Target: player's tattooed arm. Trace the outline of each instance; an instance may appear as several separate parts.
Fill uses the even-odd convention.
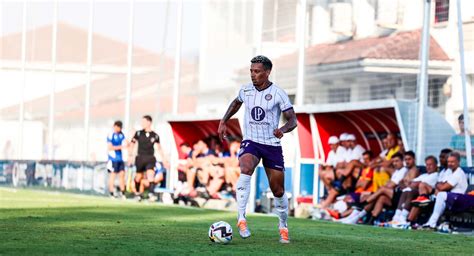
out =
[[[240,102],[237,98],[233,100],[226,112],[224,116],[221,120],[219,125],[218,132],[220,139],[223,140],[225,139],[227,135],[226,132],[227,128],[226,123],[234,114],[238,112],[238,111],[242,105],[242,104],[241,100]]]
[[[293,109],[290,109],[282,113],[287,121],[285,124],[285,125],[278,129],[275,129],[274,134],[277,138],[279,138],[283,137],[283,134],[286,133],[290,132],[296,128],[297,126],[297,120],[296,115]]]

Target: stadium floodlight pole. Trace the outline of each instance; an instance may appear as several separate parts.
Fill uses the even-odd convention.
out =
[[[461,0],[457,0],[457,22],[459,42],[459,49],[460,69],[460,73],[462,86],[463,96],[463,108],[465,137],[466,155],[467,163],[468,167],[472,167],[472,148],[470,136],[470,122],[468,106],[467,99],[466,76],[464,54],[464,40],[462,23],[461,8]]]
[[[424,140],[424,112],[426,104],[427,84],[428,81],[427,76],[428,76],[427,72],[429,57],[430,37],[429,30],[430,26],[431,4],[431,0],[424,0],[424,14],[423,21],[422,36],[420,48],[420,71],[418,75],[418,82],[419,96],[418,100],[417,137],[416,151],[417,159],[417,164],[423,164]]]
[[[128,37],[127,60],[127,71],[126,80],[125,101],[125,105],[124,128],[127,133],[130,131],[130,122],[131,102],[131,98],[132,76],[132,59],[133,55],[134,25],[134,10],[135,2],[134,0],[130,0],[129,13],[129,20]]]
[[[306,26],[306,18],[307,0],[299,0],[299,23],[297,27],[298,35],[298,61],[297,82],[296,101],[296,105],[303,105],[304,101],[304,84],[305,62],[305,48]]]
[[[54,131],[54,123],[55,101],[56,74],[57,52],[57,38],[58,16],[58,0],[55,0],[53,10],[53,22],[52,43],[52,47],[51,58],[52,62],[51,71],[52,79],[51,83],[49,107],[49,116],[48,145],[48,159],[53,161],[54,139],[53,141]]]
[[[161,50],[159,56],[159,60],[158,69],[159,71],[157,77],[157,92],[159,92],[164,79],[164,75],[163,75],[165,68],[164,69],[165,63],[165,59],[166,45],[168,30],[169,23],[170,1],[168,0],[166,1],[166,5],[164,19],[164,24],[162,32],[162,41]],[[160,104],[161,104],[160,100],[157,99],[156,104],[156,120],[159,120]]]
[[[173,98],[173,104],[172,112],[175,116],[178,112],[179,108],[179,94],[180,80],[181,58],[181,50],[182,30],[183,8],[183,0],[177,0],[177,26],[176,43],[175,58],[174,75]]]
[[[21,92],[20,90],[21,96],[19,110],[19,128],[18,149],[18,159],[23,159],[23,142],[24,120],[24,104],[25,98],[26,76],[26,41],[27,19],[27,2],[26,0],[23,2],[22,17],[22,26],[21,49],[21,65],[22,79]]]
[[[88,26],[87,49],[87,65],[85,91],[85,107],[84,118],[85,140],[84,159],[86,162],[89,158],[89,136],[90,128],[89,130],[90,112],[90,98],[91,76],[92,59],[93,37],[94,11],[94,0],[89,0],[89,21]]]

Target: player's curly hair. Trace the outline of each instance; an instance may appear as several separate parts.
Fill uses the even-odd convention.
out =
[[[261,55],[258,55],[251,59],[251,63],[262,63],[264,70],[271,70],[273,65],[270,59],[265,56]]]

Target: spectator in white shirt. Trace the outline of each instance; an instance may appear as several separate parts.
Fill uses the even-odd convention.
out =
[[[467,182],[467,178],[464,172],[460,167],[460,162],[461,158],[460,154],[456,152],[452,152],[448,158],[448,167],[453,173],[447,177],[446,182],[438,183],[436,186],[436,190],[439,191],[436,196],[436,200],[432,215],[427,223],[423,225],[424,228],[428,228],[433,229],[435,228],[439,219],[444,212],[446,205],[446,201],[448,197],[448,193],[464,194],[466,191],[468,186]]]
[[[337,180],[333,183],[333,187],[337,190],[348,189],[354,184],[353,180],[356,179],[360,171],[364,166],[362,156],[365,151],[363,147],[356,142],[356,137],[352,134],[348,134],[345,138],[347,141],[347,149],[345,154],[344,161],[345,165],[338,166],[336,172],[336,176]]]
[[[331,187],[331,183],[334,179],[334,171],[338,162],[337,152],[340,147],[341,149],[341,146],[339,146],[339,139],[335,136],[331,136],[328,141],[330,148],[326,161],[322,163],[319,175],[325,186],[328,191]]]
[[[409,214],[412,207],[411,201],[418,195],[419,187],[422,184],[426,184],[434,188],[438,178],[438,172],[437,161],[436,157],[431,155],[425,158],[425,164],[427,172],[417,177],[410,182],[408,187],[404,189],[400,197],[395,215],[393,217],[391,222],[392,226],[405,225],[409,224],[407,220]]]

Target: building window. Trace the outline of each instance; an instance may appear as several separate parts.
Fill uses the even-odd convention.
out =
[[[268,42],[294,42],[296,37],[295,38],[296,19],[297,1],[277,0],[268,0],[263,3],[264,14],[263,12],[263,23],[262,40]]]
[[[352,23],[352,4],[344,1],[335,1],[329,5],[330,11],[330,26],[333,31],[337,33],[347,34],[351,34],[353,24]]]
[[[399,85],[394,83],[392,84],[387,84],[371,85],[370,88],[370,99],[373,100],[388,99],[392,99],[396,98],[396,89]]]
[[[436,0],[435,5],[435,23],[445,22],[448,21],[449,17],[449,0]]]
[[[392,0],[378,0],[374,2],[375,16],[375,20],[379,26],[384,27],[392,27],[395,25],[399,24],[401,21],[401,15],[398,1]]]
[[[350,102],[351,92],[351,88],[332,88],[328,90],[328,103],[335,103]]]

